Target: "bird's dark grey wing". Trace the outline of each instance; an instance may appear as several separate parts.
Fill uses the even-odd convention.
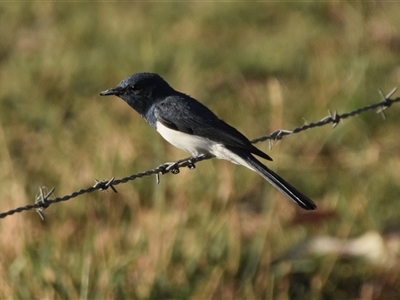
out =
[[[248,151],[265,159],[272,160],[269,156],[251,144],[251,143],[244,135],[234,128],[220,119],[210,110],[205,106],[196,100],[186,95],[180,94],[168,97],[155,105],[154,114],[157,120],[165,126],[171,129],[183,132],[188,134],[195,135],[207,138],[211,140],[231,147],[235,147],[248,150]]]

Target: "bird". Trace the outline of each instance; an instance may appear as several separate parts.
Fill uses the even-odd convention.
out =
[[[305,210],[315,210],[316,206],[314,202],[257,159],[255,156],[271,161],[271,157],[253,145],[250,140],[235,128],[225,122],[199,101],[173,88],[157,73],[143,72],[131,75],[122,80],[117,86],[101,92],[99,96],[108,96],[113,95],[122,99],[152,126],[167,141],[174,146],[188,152],[193,156],[211,154],[217,158],[229,161],[235,164],[244,166],[260,175],[288,198]]]

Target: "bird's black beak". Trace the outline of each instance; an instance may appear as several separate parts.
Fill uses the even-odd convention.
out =
[[[118,96],[120,94],[118,89],[116,88],[112,88],[101,92],[100,95],[101,96],[105,96],[114,95]]]

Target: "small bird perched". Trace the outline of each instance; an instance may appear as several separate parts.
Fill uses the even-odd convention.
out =
[[[269,156],[257,148],[240,132],[220,119],[208,108],[193,98],[175,90],[159,75],[152,73],[138,73],[125,78],[114,88],[109,89],[100,93],[101,96],[115,95],[121,98],[135,110],[171,144],[196,156],[203,154],[211,154],[220,159],[224,159],[236,164],[244,166],[256,172],[268,181],[290,199],[306,210],[315,210],[316,206],[311,199],[304,195],[254,157],[253,154],[268,160],[272,160]]]

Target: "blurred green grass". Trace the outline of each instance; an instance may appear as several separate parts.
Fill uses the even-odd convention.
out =
[[[344,112],[379,100],[377,88],[389,91],[399,83],[400,9],[395,3],[368,2],[296,3],[287,4],[271,3],[82,3],[32,2],[28,3],[0,3],[0,180],[0,211],[33,202],[38,186],[56,187],[56,195],[63,195],[91,184],[97,179],[126,176],[188,155],[168,144],[134,112],[120,100],[97,97],[99,92],[114,85],[131,73],[146,71],[159,73],[174,87],[199,99],[229,123],[237,127],[251,139],[280,128],[287,129],[325,117],[328,109]],[[243,168],[215,160],[199,163],[195,171],[184,170],[177,176],[162,176],[160,185],[156,186],[154,178],[146,178],[118,187],[119,194],[108,192],[86,195],[72,201],[52,206],[45,212],[47,219],[43,224],[34,212],[27,212],[1,220],[0,296],[10,299],[47,298],[78,298],[101,299],[119,298],[266,299],[304,299],[307,295],[325,299],[362,298],[365,282],[391,277],[398,278],[399,272],[386,273],[362,262],[343,262],[334,258],[313,259],[304,264],[291,265],[290,261],[275,267],[270,263],[303,239],[323,235],[354,237],[371,230],[382,230],[387,222],[400,218],[399,173],[398,106],[387,110],[388,121],[371,112],[345,121],[333,130],[327,126],[292,136],[278,143],[269,152],[268,143],[258,144],[274,158],[271,167],[316,201],[320,210],[335,210],[336,216],[317,224],[292,226],[291,222],[299,212],[296,207],[255,174]]]

